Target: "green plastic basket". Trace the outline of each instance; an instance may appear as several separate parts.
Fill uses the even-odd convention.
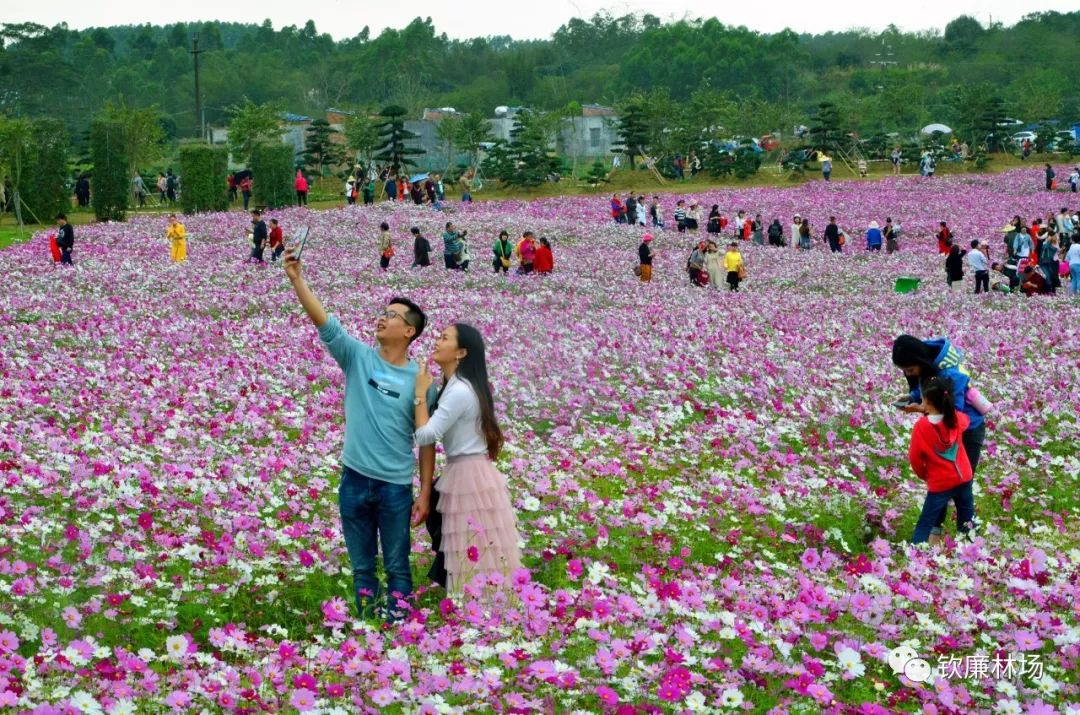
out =
[[[921,278],[906,276],[901,276],[896,279],[894,291],[898,293],[910,293],[917,292]]]

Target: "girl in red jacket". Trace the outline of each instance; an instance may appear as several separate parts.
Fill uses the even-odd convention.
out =
[[[941,528],[936,526],[938,518],[952,500],[957,506],[957,532],[967,534],[974,519],[974,503],[972,489],[972,469],[961,439],[962,434],[969,424],[969,416],[956,410],[951,383],[947,378],[933,377],[925,383],[922,389],[924,416],[914,425],[909,451],[909,459],[913,472],[927,484],[927,494],[912,539],[912,543],[937,543],[940,539]]]

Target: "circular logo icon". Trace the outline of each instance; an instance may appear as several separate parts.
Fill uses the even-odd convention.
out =
[[[931,672],[931,666],[926,660],[919,658],[915,658],[908,661],[904,666],[903,672],[906,677],[913,682],[918,683],[926,682],[930,678]]]
[[[894,648],[889,652],[887,660],[895,675],[904,673],[905,664],[919,656],[912,647],[904,645],[901,645]]]

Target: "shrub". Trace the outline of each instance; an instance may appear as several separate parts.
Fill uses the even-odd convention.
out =
[[[294,150],[291,144],[261,143],[252,148],[250,168],[253,174],[253,193],[256,205],[271,207],[289,206],[292,202],[294,187],[293,179],[294,173]]]
[[[184,213],[189,214],[201,211],[223,211],[228,209],[229,205],[226,180],[228,169],[228,149],[199,143],[180,146],[180,172],[184,182],[181,197],[181,206]]]
[[[102,118],[98,118],[91,123],[90,136],[90,156],[93,167],[91,200],[95,215],[99,221],[123,221],[128,205],[130,183],[128,175],[130,161],[125,148],[125,129],[120,123]]]
[[[21,198],[33,216],[40,221],[49,222],[56,214],[69,208],[70,200],[66,185],[68,142],[68,134],[62,121],[53,119],[38,119],[32,123],[28,161],[29,166],[24,167],[22,177]]]

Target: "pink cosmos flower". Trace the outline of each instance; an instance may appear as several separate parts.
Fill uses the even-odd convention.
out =
[[[19,640],[13,632],[9,631],[0,631],[0,654],[8,654],[14,652],[19,646]]]
[[[1032,631],[1017,631],[1014,636],[1017,647],[1021,651],[1032,651],[1041,649],[1044,645],[1043,641],[1036,636]]]
[[[305,688],[300,688],[293,691],[290,696],[289,702],[292,707],[301,712],[306,712],[312,710],[315,705],[316,696],[314,692]]]
[[[466,555],[469,561],[475,563],[479,560],[479,550],[474,544],[473,546],[469,546],[466,552]]]
[[[603,705],[607,707],[613,707],[619,703],[619,697],[616,691],[607,686],[601,685],[596,687],[595,692]]]

